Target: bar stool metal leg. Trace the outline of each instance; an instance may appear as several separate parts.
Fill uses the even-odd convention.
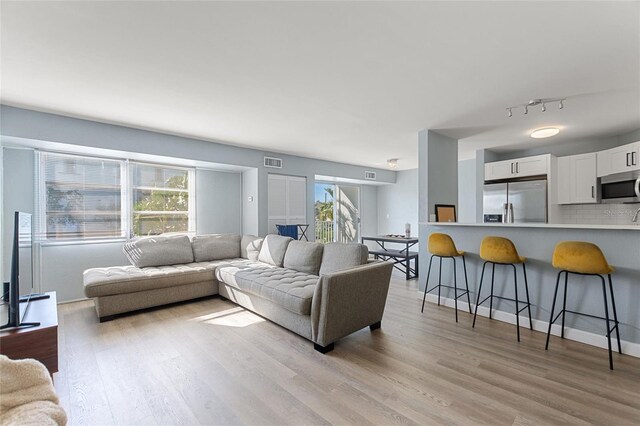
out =
[[[479,285],[477,298],[475,307],[474,312],[474,317],[472,327],[473,329],[475,326],[477,316],[477,312],[479,304],[481,293],[481,289],[482,287],[486,264],[489,263],[485,261],[483,265],[481,276],[481,279]]]
[[[489,319],[492,319],[492,306],[494,290],[494,286],[495,268],[495,263],[492,263],[492,276],[491,283],[490,302],[490,306]]]
[[[523,268],[525,287],[526,296],[527,300],[527,304],[528,314],[529,318],[530,330],[533,330],[531,314],[531,310],[530,306],[531,306],[530,302],[527,277],[526,270],[526,268],[524,261],[522,264]]]
[[[430,258],[429,266],[428,268],[428,272],[425,284],[425,287],[423,300],[421,312],[424,312],[424,307],[426,299],[427,291],[429,283],[429,279],[432,263],[434,255],[433,257],[433,254]]]
[[[465,278],[465,282],[466,290],[467,294],[466,294],[468,301],[468,307],[470,315],[472,313],[472,309],[471,307],[469,291],[468,282],[467,276],[466,263],[464,255],[462,257],[463,262],[463,266]]]
[[[442,257],[439,257],[439,269],[438,288],[438,306],[440,306],[441,290],[441,283],[442,265]]]
[[[454,277],[454,294],[455,314],[456,322],[458,322],[458,299],[457,288],[457,284],[456,261],[454,256],[453,259],[453,263],[454,269],[453,273]]]
[[[609,359],[610,369],[613,370],[612,348],[611,341],[611,331],[609,319],[608,307],[606,291],[606,286],[604,278],[600,275],[597,275],[602,279],[603,294],[605,313],[606,324],[607,334],[607,339],[609,355]]]
[[[560,279],[562,272],[567,272],[565,271],[560,271],[557,277],[553,300],[551,310],[547,335],[545,347],[545,350],[548,350],[551,330],[552,327],[555,308],[560,280]]]
[[[513,269],[514,273],[514,282],[515,294],[516,316],[516,321],[517,337],[517,341],[520,342],[519,319],[519,315],[520,309],[519,311],[518,294],[517,273],[516,267],[512,264]]]
[[[615,326],[618,348],[619,353],[622,354],[620,338],[619,331],[619,322],[618,322],[616,309],[614,296],[612,284],[611,274],[608,274],[608,279],[611,298],[613,312],[615,325]]]
[[[565,273],[564,295],[563,300],[562,316],[561,331],[561,338],[564,338],[565,325],[566,305],[567,294],[568,278],[568,273]]]

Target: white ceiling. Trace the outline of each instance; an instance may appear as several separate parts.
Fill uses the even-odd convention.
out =
[[[523,147],[615,135],[640,128],[640,2],[451,2],[447,3],[269,2],[1,2],[1,97],[2,103],[262,149],[364,165],[385,167],[387,158],[399,158],[398,170],[417,167],[417,131],[427,127],[461,139],[461,157],[469,156],[478,147]],[[517,113],[509,120],[504,108],[538,97],[568,97],[565,110],[532,111],[526,116]],[[561,134],[547,141],[533,141],[528,135],[531,129],[549,125],[561,126]]]

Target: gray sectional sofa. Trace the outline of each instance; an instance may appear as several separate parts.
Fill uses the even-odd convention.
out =
[[[369,261],[367,246],[360,244],[331,243],[324,245],[319,243],[296,241],[288,237],[269,235],[265,239],[246,235],[221,234],[197,236],[190,240],[187,235],[151,237],[125,243],[124,251],[132,265],[89,269],[83,275],[85,295],[93,300],[100,321],[112,319],[119,314],[162,305],[209,296],[219,295],[252,311],[314,342],[316,350],[325,353],[332,349],[335,341],[367,326],[373,330],[380,326],[390,281],[392,265],[386,262]]]

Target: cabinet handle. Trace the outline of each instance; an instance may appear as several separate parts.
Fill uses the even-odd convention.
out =
[[[592,198],[595,198],[595,186],[592,185],[591,188],[591,194]]]
[[[511,174],[514,174],[514,163],[512,163],[510,164],[511,168]]]
[[[626,156],[626,166],[628,167],[630,166],[629,162],[629,158],[631,153],[627,153]]]
[[[516,173],[519,173],[519,162],[516,162]]]
[[[636,158],[637,153],[636,152],[632,152],[631,155],[631,162],[633,166],[637,165]]]

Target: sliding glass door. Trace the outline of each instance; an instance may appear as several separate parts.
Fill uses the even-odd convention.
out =
[[[360,235],[360,190],[359,186],[346,185],[326,183],[316,183],[315,188],[315,219],[316,241],[325,243],[330,242],[355,242],[359,241]]]

